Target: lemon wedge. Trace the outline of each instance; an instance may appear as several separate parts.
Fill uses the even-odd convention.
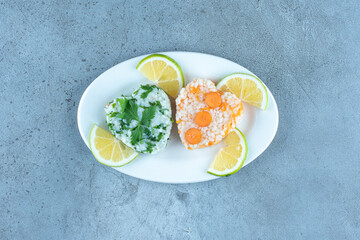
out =
[[[137,157],[138,153],[131,148],[126,145],[104,129],[95,124],[94,125],[91,131],[89,140],[90,148],[95,158],[101,163],[108,166],[113,167],[119,167],[129,163]]]
[[[207,172],[214,175],[219,176],[226,176],[231,175],[237,172],[243,165],[246,159],[248,150],[246,140],[244,136],[241,131],[236,128],[228,134],[224,141],[225,145],[217,154],[215,158]]]
[[[153,54],[146,57],[140,61],[136,68],[138,70],[148,79],[153,82],[165,91],[168,95],[172,97],[176,97],[181,88],[184,87],[184,79],[182,71],[180,67],[176,61],[169,57],[165,55],[159,54]]]
[[[230,92],[234,94],[243,101],[248,103],[251,105],[264,110],[266,109],[268,101],[268,96],[266,88],[262,81],[253,75],[244,73],[234,73],[227,76],[220,81],[217,85],[218,89],[224,92]]]

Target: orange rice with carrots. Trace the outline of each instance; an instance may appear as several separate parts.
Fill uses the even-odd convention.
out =
[[[226,93],[220,92],[212,81],[204,79],[195,79],[184,88],[180,92],[176,100],[176,122],[178,126],[178,131],[182,142],[186,148],[191,150],[206,147],[217,144],[233,129],[234,129],[239,121],[244,110],[241,100],[237,98],[234,94],[227,92]]]

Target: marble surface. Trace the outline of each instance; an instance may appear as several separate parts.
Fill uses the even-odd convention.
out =
[[[17,1],[0,1],[0,100],[0,114],[0,239],[357,239],[360,234],[360,107],[357,101],[360,94],[360,26],[360,1],[297,1],[293,0],[209,1],[59,1]],[[85,88],[103,71],[124,60],[147,53],[176,50],[202,52],[224,57],[241,64],[258,75],[269,87],[277,100],[280,116],[279,129],[273,143],[258,159],[233,176],[203,183],[179,185],[169,185],[144,181],[129,177],[98,163],[84,144],[77,129],[76,115],[78,103]]]

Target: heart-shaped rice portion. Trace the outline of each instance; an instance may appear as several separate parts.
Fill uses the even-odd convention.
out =
[[[115,99],[105,107],[106,117],[106,122],[112,134],[134,150],[141,153],[149,153],[154,154],[165,148],[169,137],[172,125],[170,100],[165,92],[155,85],[141,85],[139,89],[135,90],[131,96],[127,97],[123,96]]]
[[[178,127],[178,131],[182,142],[186,148],[191,150],[194,149],[201,148],[217,144],[234,128],[239,121],[244,110],[241,100],[237,98],[234,94],[227,92],[220,92],[212,81],[204,79],[195,79],[184,88],[180,92],[176,100],[176,122]],[[216,100],[212,99],[214,94]]]

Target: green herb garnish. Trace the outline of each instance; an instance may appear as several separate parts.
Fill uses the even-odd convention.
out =
[[[112,118],[113,117],[114,117],[118,114],[120,113],[117,112],[113,112],[107,115]]]
[[[142,93],[141,96],[142,99],[146,98],[151,91],[152,93],[152,91],[154,87],[155,86],[147,85],[142,85],[140,88],[146,91]]]
[[[112,123],[108,123],[108,126],[111,131],[115,131],[113,129],[114,124]]]
[[[127,105],[128,101],[126,98],[117,98],[117,102],[120,104],[122,112],[123,110],[123,113]]]
[[[132,99],[127,101],[129,102],[126,104],[125,111],[123,111],[123,117],[126,121],[130,123],[132,120],[136,120],[139,121],[138,110],[138,106],[135,101],[136,100]]]
[[[148,128],[144,128],[144,132],[147,136],[151,136],[152,133],[151,132]]]
[[[163,127],[164,125],[166,129],[166,126],[164,124],[160,124],[153,127],[155,129],[159,129]]]
[[[146,150],[150,153],[152,153],[153,149],[153,147],[156,145],[150,142],[147,142],[147,146]]]
[[[162,109],[162,105],[161,105],[160,101],[155,101],[157,102],[151,102],[150,105],[153,106],[157,106],[160,108],[158,109]],[[161,111],[162,110],[160,110],[160,111]]]
[[[160,133],[158,136],[156,141],[160,141],[163,136],[164,136],[164,133]]]
[[[155,117],[156,107],[156,106],[152,105],[154,106],[151,106],[147,108],[145,108],[142,114],[142,118],[141,123],[146,126],[149,127],[151,120]]]
[[[143,132],[143,127],[140,125],[139,124],[133,132],[132,131],[131,138],[131,144],[134,145],[138,142],[142,140]]]
[[[170,111],[167,109],[161,109],[159,110],[161,114],[162,113],[164,116],[165,112],[166,111]]]

